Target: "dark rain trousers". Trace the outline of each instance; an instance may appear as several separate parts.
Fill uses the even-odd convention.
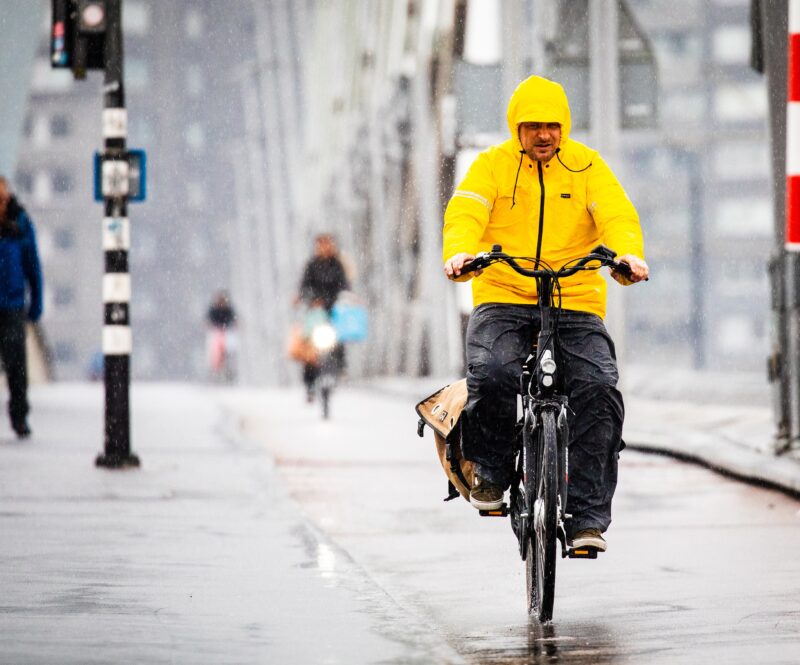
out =
[[[611,521],[611,503],[616,488],[618,455],[623,445],[621,438],[624,409],[622,397],[616,387],[618,376],[614,345],[601,319],[590,313],[562,309],[559,327],[560,371],[564,381],[564,391],[569,401],[569,483],[566,513],[573,515],[565,524],[569,538],[582,529],[597,528],[605,532]],[[486,303],[472,311],[467,331],[467,375],[468,401],[462,416],[462,442],[464,457],[474,462],[478,475],[505,488],[509,486],[514,473],[513,441],[517,412],[517,399],[522,364],[529,354],[540,326],[539,306]]]
[[[26,362],[25,329],[26,316],[23,310],[0,310],[0,358],[7,377],[9,395],[8,410],[12,425],[24,423],[29,410],[29,406],[27,398],[27,377]]]

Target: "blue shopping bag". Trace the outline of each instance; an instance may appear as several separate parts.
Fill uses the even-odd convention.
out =
[[[337,303],[333,308],[331,315],[331,321],[336,332],[338,340],[343,343],[364,341],[367,337],[368,333],[368,313],[365,307],[361,305],[348,303]]]

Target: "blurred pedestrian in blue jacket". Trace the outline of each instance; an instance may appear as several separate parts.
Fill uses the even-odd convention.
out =
[[[26,319],[36,323],[42,313],[42,276],[33,224],[26,212],[11,193],[6,177],[0,176],[0,357],[6,373],[10,397],[8,407],[12,427],[19,438],[28,437],[31,432],[27,420],[28,413],[25,332]],[[26,311],[26,284],[29,294],[28,306]]]

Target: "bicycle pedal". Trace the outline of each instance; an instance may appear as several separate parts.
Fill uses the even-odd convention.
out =
[[[569,558],[596,559],[598,551],[596,547],[583,547],[579,548],[569,548],[567,551],[567,555]]]
[[[492,510],[479,510],[480,516],[491,517],[504,517],[508,516],[509,512],[508,505],[505,503],[503,503],[500,508]]]

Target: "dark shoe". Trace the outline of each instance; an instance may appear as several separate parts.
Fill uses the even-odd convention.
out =
[[[504,491],[500,486],[495,485],[475,474],[473,484],[470,493],[470,502],[472,506],[479,510],[497,510],[502,506]]]
[[[16,421],[12,422],[12,427],[16,433],[18,438],[21,439],[29,437],[31,435],[31,431],[27,421],[23,419],[23,420]]]
[[[599,529],[593,528],[587,528],[576,533],[572,541],[572,549],[592,548],[603,552],[607,550],[607,545]]]

